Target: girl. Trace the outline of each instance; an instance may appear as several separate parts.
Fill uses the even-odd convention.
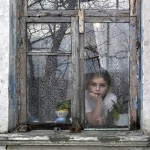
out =
[[[113,104],[117,102],[117,97],[110,91],[111,79],[109,74],[107,71],[103,69],[98,73],[91,73],[87,75],[87,90],[85,96],[85,114],[87,123],[91,126],[103,126],[107,124],[108,124],[107,117],[108,119],[108,113],[112,110],[113,106]]]

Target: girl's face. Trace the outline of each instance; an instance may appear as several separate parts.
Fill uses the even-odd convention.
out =
[[[91,82],[89,86],[90,93],[91,92],[95,94],[102,97],[103,98],[106,94],[108,90],[108,86],[106,81],[101,77],[94,77],[91,81]]]

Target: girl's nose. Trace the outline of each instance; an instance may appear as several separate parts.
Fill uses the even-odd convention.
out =
[[[96,90],[99,90],[100,88],[98,84],[96,87]]]

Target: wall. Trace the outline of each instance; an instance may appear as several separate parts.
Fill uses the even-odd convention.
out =
[[[142,98],[143,105],[142,106],[142,128],[147,134],[147,132],[150,133],[150,28],[149,30],[150,24],[150,1],[148,0],[143,0],[142,7],[142,27],[141,31],[142,35],[142,66],[143,76],[142,85],[143,89]]]
[[[8,129],[8,79],[9,61],[9,0],[1,0],[0,9],[0,132],[6,132]]]
[[[1,147],[3,146],[0,146],[0,150],[6,150],[6,147],[5,146]]]
[[[11,15],[10,18],[10,33],[9,40],[10,38],[9,46],[10,44],[9,51],[9,127],[8,125],[9,130],[14,130],[12,129],[16,128],[17,123],[18,119],[18,114],[17,116],[18,110],[18,104],[17,99],[18,101],[17,95],[16,93],[18,89],[17,90],[17,85],[16,66],[17,66],[16,62],[16,49],[17,45],[16,38],[16,24],[18,23],[18,19],[16,17],[16,0],[10,0],[9,5],[10,5],[9,10]]]

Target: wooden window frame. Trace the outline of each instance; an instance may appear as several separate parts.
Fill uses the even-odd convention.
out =
[[[26,63],[27,65],[26,40],[26,24],[32,22],[37,22],[35,23],[42,22],[44,23],[49,22],[61,22],[70,22],[72,27],[72,36],[73,34],[72,43],[72,62],[73,74],[74,74],[73,78],[74,84],[73,82],[74,96],[72,102],[72,106],[77,106],[72,108],[72,119],[78,118],[82,125],[84,124],[84,91],[85,87],[80,85],[84,85],[84,54],[84,46],[83,42],[84,37],[83,32],[84,34],[84,29],[83,22],[94,22],[98,21],[103,23],[104,22],[125,22],[130,24],[130,58],[129,62],[130,66],[130,102],[129,100],[130,120],[129,129],[136,129],[139,122],[140,104],[140,97],[139,76],[140,72],[139,69],[139,65],[140,35],[140,0],[130,0],[130,11],[122,10],[107,10],[103,11],[95,10],[62,10],[43,10],[39,11],[35,10],[31,10],[27,11],[26,7],[24,5],[26,0],[17,0],[18,9],[17,16],[19,17],[17,27],[18,28],[17,32],[17,36],[20,42],[20,45],[18,49],[18,54],[19,58],[17,63],[19,64],[19,102],[20,106],[19,113],[19,124],[27,124],[27,92],[26,88],[27,84],[26,82],[27,68]],[[131,116],[136,115],[137,120],[135,121]],[[138,112],[135,105],[138,101]],[[135,31],[131,27],[135,26]],[[32,55],[31,52],[27,55]],[[75,78],[79,76],[81,78]],[[75,124],[74,120],[72,124]]]

